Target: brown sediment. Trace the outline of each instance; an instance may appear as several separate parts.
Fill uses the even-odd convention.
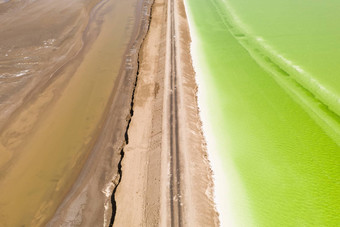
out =
[[[57,3],[52,1],[36,1],[32,3],[24,3],[17,1],[10,1],[0,7],[0,15],[2,23],[0,36],[1,42],[0,49],[1,53],[0,58],[0,108],[1,112],[0,119],[0,129],[3,130],[19,112],[23,109],[27,102],[31,99],[60,74],[58,71],[73,58],[78,55],[84,44],[94,38],[95,34],[90,37],[84,35],[89,17],[90,11],[100,0],[79,0],[70,2],[64,0]],[[59,17],[62,13],[63,17]]]
[[[107,111],[104,115],[107,116],[90,155],[80,175],[52,220],[49,222],[48,226],[72,225],[91,226],[109,226],[112,218],[115,213],[115,208],[111,202],[112,194],[118,185],[121,178],[120,164],[124,154],[124,147],[128,143],[127,132],[133,112],[133,100],[135,88],[137,81],[138,69],[139,65],[137,60],[138,56],[138,51],[148,29],[150,9],[151,1],[139,1],[136,10],[136,17],[133,32],[120,73],[112,93]]]
[[[135,40],[136,29],[134,19],[138,22],[142,12],[140,2],[135,0],[117,1],[108,0],[98,1],[83,0],[75,1],[37,1],[30,2],[12,1],[1,5],[0,10],[3,17],[0,35],[1,39],[0,80],[0,158],[1,162],[0,189],[0,225],[5,226],[34,225],[38,226],[46,223],[63,199],[74,196],[74,187],[70,190],[87,158],[92,167],[83,170],[80,176],[89,186],[81,189],[72,207],[71,212],[67,214],[64,225],[82,223],[81,214],[91,217],[91,223],[104,223],[104,202],[107,198],[102,191],[106,183],[112,179],[117,167],[119,146],[122,145],[131,96],[133,75],[124,77],[129,70],[133,71],[135,66],[122,61],[130,39]],[[96,210],[88,216],[86,201],[97,201],[90,205]],[[122,64],[124,74],[117,78]],[[24,75],[16,76],[23,70],[28,70]],[[131,56],[137,50],[129,49]],[[92,177],[87,178],[89,171]],[[65,200],[64,205],[71,200]]]

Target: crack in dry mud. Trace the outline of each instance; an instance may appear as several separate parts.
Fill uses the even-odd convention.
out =
[[[124,149],[125,147],[129,142],[128,132],[130,125],[134,112],[133,108],[134,104],[135,93],[138,80],[139,70],[139,61],[138,59],[137,66],[137,72],[133,90],[132,95],[130,107],[130,113],[128,117],[128,121],[124,137],[125,139],[123,146],[121,149],[120,154],[120,159],[118,163],[118,181],[113,190],[112,197],[111,195],[112,214],[109,226],[112,227],[115,219],[117,208],[117,206],[115,198],[115,194],[118,187],[121,181],[122,177],[122,164],[121,164],[124,157]]]
[[[128,121],[124,136],[124,141],[122,147],[120,151],[120,159],[118,163],[118,172],[117,170],[118,178],[118,182],[116,183],[111,196],[112,214],[110,221],[109,227],[112,227],[114,223],[117,211],[117,204],[115,196],[116,192],[117,189],[121,181],[123,173],[122,168],[122,162],[125,154],[124,150],[125,146],[129,144],[129,139],[128,132],[130,125],[134,112],[134,104],[136,89],[138,81],[138,77],[140,72],[140,52],[142,48],[143,43],[149,31],[150,27],[150,23],[152,15],[152,8],[154,4],[153,0],[150,6],[150,12],[148,17],[148,21],[146,31],[139,48],[138,50],[137,63],[137,70],[135,80],[135,84],[134,82],[133,88],[130,106],[130,112],[127,118],[127,122]]]

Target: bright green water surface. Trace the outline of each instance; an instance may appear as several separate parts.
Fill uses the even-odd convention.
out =
[[[323,0],[323,1],[311,0],[217,0],[222,3],[237,20],[233,20],[233,25],[240,28],[245,35],[260,45],[260,49],[277,64],[285,70],[303,86],[309,90],[319,98],[334,111],[340,114],[340,22],[340,1],[332,0]]]
[[[339,4],[334,1],[319,1],[265,0],[259,1],[233,0],[224,9],[225,3],[220,0],[187,0],[189,13],[192,17],[197,34],[199,53],[206,61],[200,61],[202,68],[207,67],[210,73],[204,75],[206,95],[211,123],[217,143],[220,157],[227,163],[232,163],[242,183],[233,182],[232,178],[224,178],[231,185],[235,185],[235,194],[226,196],[245,198],[235,201],[235,213],[229,215],[236,217],[238,226],[279,226],[340,226],[340,143],[338,131],[340,121],[336,110],[338,106],[334,100],[340,90],[340,80],[335,76],[340,73],[335,59],[338,55],[340,61],[339,41],[336,35],[340,33],[340,29],[334,30],[337,25],[334,19],[339,18]],[[332,104],[331,111],[328,107]]]

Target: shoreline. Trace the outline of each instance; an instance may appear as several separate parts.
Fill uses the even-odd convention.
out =
[[[207,101],[206,97],[207,91],[206,92],[207,86],[203,86],[205,85],[207,80],[202,74],[207,74],[208,70],[204,70],[202,65],[203,59],[202,53],[199,53],[199,41],[198,34],[195,30],[194,23],[188,4],[186,0],[184,0],[185,4],[185,7],[188,17],[189,28],[192,41],[190,47],[190,52],[196,76],[195,76],[197,85],[198,87],[197,96],[199,112],[202,123],[202,128],[207,151],[208,157],[213,174],[212,174],[214,186],[214,193],[213,193],[216,210],[219,216],[220,226],[225,226],[228,222],[228,226],[235,226],[234,223],[230,217],[232,216],[225,217],[225,215],[231,212],[224,212],[228,210],[224,205],[229,204],[223,200],[223,195],[228,195],[225,185],[221,184],[225,181],[223,180],[218,180],[223,174],[222,168],[223,169],[221,161],[217,161],[219,160],[217,152],[212,152],[218,150],[215,138],[213,134],[211,122],[209,118]]]
[[[234,205],[236,200],[231,196],[235,193],[235,188],[240,188],[240,186],[233,187],[229,184],[236,181],[238,185],[241,185],[240,180],[232,162],[230,160],[228,163],[221,161],[221,155],[216,133],[213,128],[213,120],[208,116],[213,116],[213,114],[209,113],[208,97],[213,100],[219,96],[211,90],[213,86],[212,81],[208,78],[211,74],[208,66],[205,62],[204,52],[200,47],[199,35],[195,28],[195,23],[193,17],[190,12],[190,8],[188,5],[187,0],[184,0],[186,9],[191,37],[192,41],[190,47],[190,51],[196,76],[195,77],[198,88],[197,96],[199,112],[202,123],[202,128],[208,156],[213,174],[212,174],[214,186],[214,202],[219,216],[220,226],[237,226],[237,219]],[[225,181],[228,177],[234,179],[229,182]]]
[[[141,18],[136,21],[128,48],[126,50],[121,65],[119,75],[115,83],[113,91],[106,114],[106,118],[95,144],[76,182],[74,182],[71,190],[48,225],[49,226],[58,226],[63,223],[74,223],[89,225],[96,225],[102,222],[104,226],[109,223],[112,215],[111,198],[112,191],[115,186],[115,182],[120,178],[118,174],[118,164],[120,160],[120,151],[125,145],[124,132],[128,126],[130,115],[130,105],[129,101],[135,86],[134,81],[138,68],[137,62],[138,48],[143,38],[148,20],[148,15],[145,10],[150,8],[150,1],[146,0],[137,3],[136,9],[136,15]],[[89,214],[93,215],[93,206],[98,206],[96,218],[89,218]],[[88,201],[84,196],[84,194],[91,198],[92,201]],[[97,181],[99,185],[92,185],[92,181]],[[74,209],[79,210],[79,212],[75,214]]]

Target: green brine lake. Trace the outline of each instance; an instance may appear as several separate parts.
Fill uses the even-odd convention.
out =
[[[215,177],[215,198],[222,226],[340,226],[340,25],[340,1],[330,0],[317,1],[313,0],[185,0],[192,39],[192,55],[199,88],[199,99],[204,131],[208,145],[208,151]]]

